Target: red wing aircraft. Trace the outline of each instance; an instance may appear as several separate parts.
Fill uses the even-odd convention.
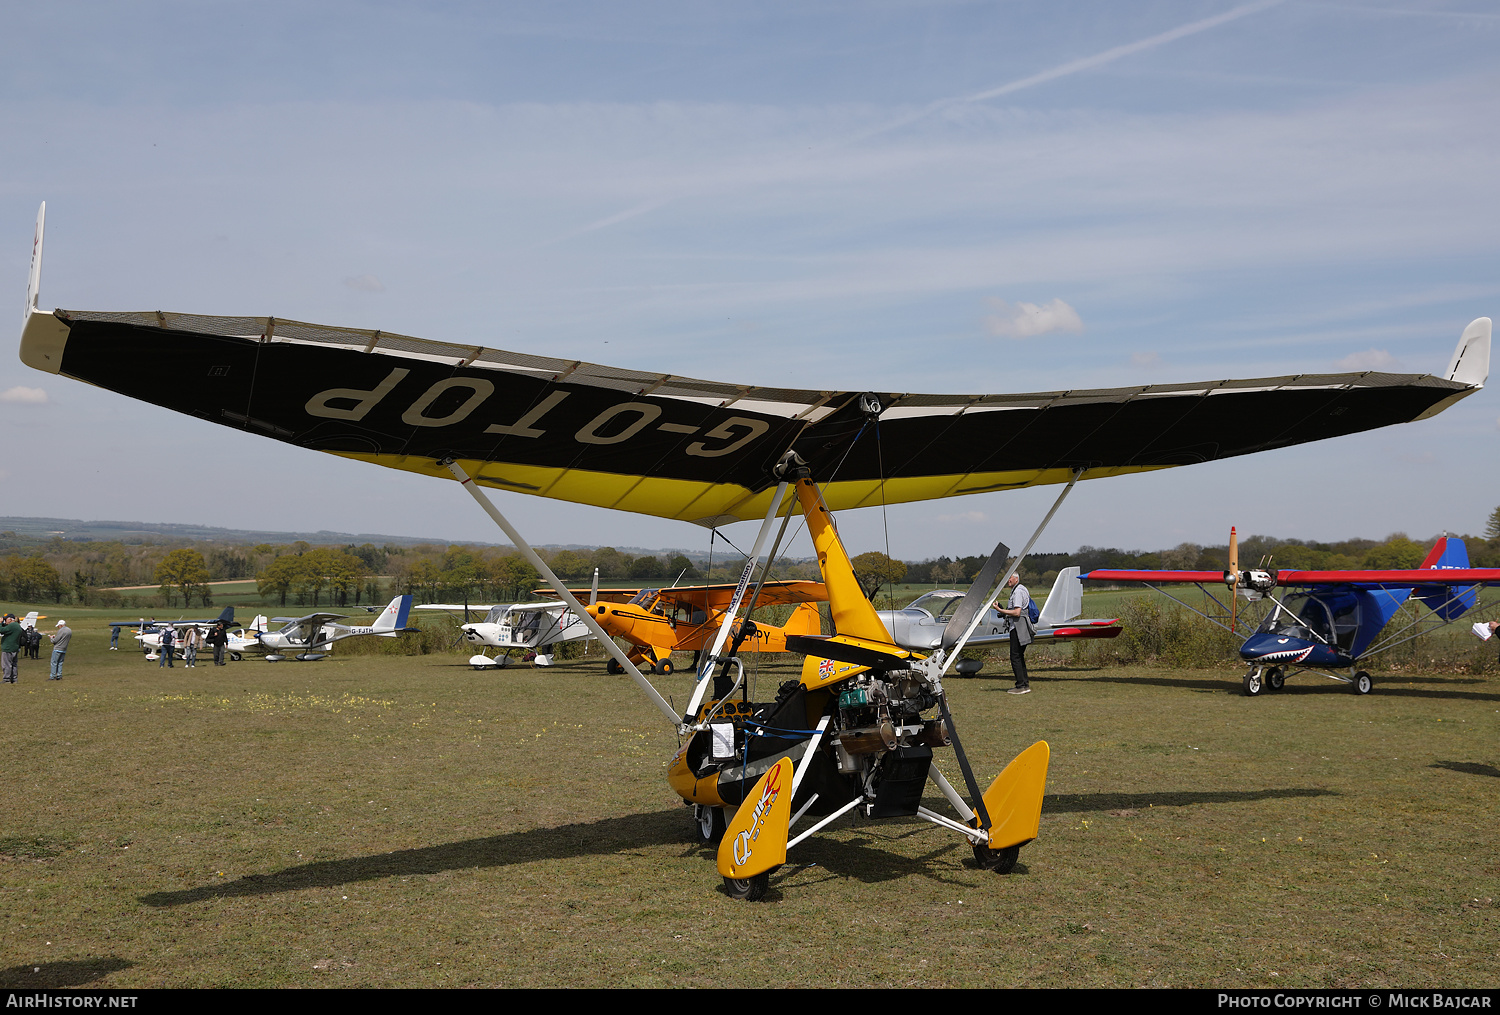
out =
[[[673,673],[672,651],[692,651],[699,654],[708,647],[722,625],[737,588],[733,583],[695,586],[598,591],[598,602],[587,607],[607,633],[631,642],[630,661],[662,675]],[[767,581],[762,584],[758,606],[800,604],[783,626],[735,619],[728,634],[741,642],[739,652],[786,652],[786,635],[821,634],[821,619],[815,603],[827,601],[828,593],[823,583],[807,581]],[[610,674],[624,671],[616,660],[609,659],[605,665]],[[534,594],[541,596],[555,596],[551,588],[540,588]],[[591,590],[572,589],[576,597]]]
[[[1082,580],[1120,584],[1138,584],[1161,591],[1218,626],[1235,631],[1235,598],[1270,601],[1272,609],[1240,647],[1240,657],[1250,666],[1243,678],[1244,693],[1250,696],[1281,689],[1288,678],[1304,672],[1315,672],[1347,684],[1356,694],[1368,694],[1374,684],[1368,672],[1357,668],[1365,660],[1488,607],[1480,603],[1479,588],[1500,585],[1500,569],[1470,567],[1466,546],[1460,538],[1438,538],[1419,569],[1387,570],[1239,570],[1233,532],[1229,569],[1221,571],[1095,569]],[[1174,596],[1162,586],[1196,584],[1212,606],[1202,611]],[[1299,590],[1277,598],[1276,588]],[[1222,581],[1224,593],[1208,591]]]

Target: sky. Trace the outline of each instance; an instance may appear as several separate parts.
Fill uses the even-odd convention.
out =
[[[0,281],[11,280],[17,341],[36,209],[48,202],[42,307],[270,315],[743,383],[857,390],[975,393],[1040,391],[1346,370],[1442,372],[1466,323],[1499,312],[1500,12],[1481,0],[888,2],[235,3],[2,3],[8,48],[0,72]],[[25,367],[0,357],[0,514],[157,521],[275,530],[332,530],[503,542],[493,525],[455,485],[274,443]],[[1500,434],[1500,399],[1485,389],[1431,420],[1229,461],[1079,484],[1036,549],[1224,543],[1228,530],[1314,540],[1481,531],[1500,499],[1492,462]],[[1058,487],[844,512],[839,523],[852,553],[875,548],[912,560],[1024,543]],[[497,504],[532,542],[705,549],[710,532],[689,524],[496,492]],[[742,522],[725,535],[748,546],[756,524]]]

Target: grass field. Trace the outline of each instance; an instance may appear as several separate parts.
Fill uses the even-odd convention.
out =
[[[476,673],[454,656],[341,656],[320,663],[160,669],[133,651],[107,652],[106,613],[53,609],[77,629],[62,683],[45,681],[45,660],[23,662],[20,684],[0,686],[5,766],[0,882],[5,898],[0,984],[14,986],[890,985],[895,986],[1493,986],[1500,968],[1495,801],[1500,785],[1500,683],[1478,676],[1406,674],[1382,679],[1368,698],[1307,676],[1259,700],[1241,697],[1238,671],[1038,668],[1032,696],[1006,696],[1001,678],[950,681],[956,717],[983,780],[1036,738],[1049,740],[1054,754],[1040,835],[1009,877],[978,871],[959,838],[922,823],[845,821],[796,851],[759,905],[724,897],[711,854],[690,843],[688,813],[664,785],[664,764],[678,742],[625,677],[606,677],[599,662]],[[757,680],[766,694],[792,670],[767,659]],[[680,702],[688,678],[658,680]],[[958,782],[949,753],[939,763]]]

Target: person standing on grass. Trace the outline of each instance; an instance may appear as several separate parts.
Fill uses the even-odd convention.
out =
[[[159,640],[159,667],[175,668],[173,662],[173,658],[175,635],[175,630],[172,625],[168,624],[162,627]]]
[[[186,668],[195,668],[197,654],[202,636],[196,626],[188,627],[183,638],[183,657]]]
[[[117,651],[120,629],[118,625],[111,625],[111,639],[109,649],[111,651]]]
[[[1012,573],[1006,585],[1012,590],[1006,609],[997,609],[997,613],[1012,619],[1009,642],[1011,662],[1016,684],[1008,693],[1025,694],[1030,692],[1029,679],[1025,659],[1025,651],[1034,639],[1034,631],[1029,612],[1031,598],[1028,589],[1020,583],[1019,574]]]
[[[0,620],[0,677],[6,683],[17,683],[17,670],[22,628],[13,614],[7,613]]]
[[[63,663],[72,635],[71,629],[60,618],[57,622],[55,631],[49,634],[53,646],[50,664],[50,680],[61,680],[61,672]]]
[[[209,633],[206,640],[209,645],[213,647],[214,665],[219,666],[225,665],[224,656],[227,643],[227,629],[224,621],[217,621]]]

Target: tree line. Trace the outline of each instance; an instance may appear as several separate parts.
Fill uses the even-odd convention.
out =
[[[311,606],[377,605],[382,596],[408,592],[421,601],[500,602],[523,600],[540,584],[540,575],[512,548],[451,544],[315,546],[305,541],[255,545],[77,542],[54,538],[28,552],[0,555],[0,599],[113,607],[124,603],[120,586],[152,586],[163,605],[212,604],[211,581],[255,579],[261,597]],[[732,551],[698,563],[682,553],[628,555],[610,546],[589,550],[573,548],[538,551],[559,576],[570,583],[588,583],[597,568],[604,583],[652,585],[737,581],[744,560]],[[1383,540],[1355,539],[1325,543],[1252,534],[1239,542],[1241,566],[1262,564],[1283,569],[1389,569],[1418,567],[1430,545],[1396,532]],[[1144,551],[1086,545],[1071,553],[1037,553],[1023,562],[1022,577],[1028,583],[1046,587],[1064,567],[1219,570],[1227,566],[1228,546],[1185,542],[1169,549]],[[988,554],[900,562],[874,550],[854,556],[855,573],[868,593],[891,584],[964,586],[976,576]],[[1464,536],[1474,567],[1500,567],[1500,510],[1498,506],[1488,517],[1483,536]],[[819,580],[815,561],[781,561],[772,569],[775,578]],[[15,545],[14,533],[0,533],[0,546]]]

